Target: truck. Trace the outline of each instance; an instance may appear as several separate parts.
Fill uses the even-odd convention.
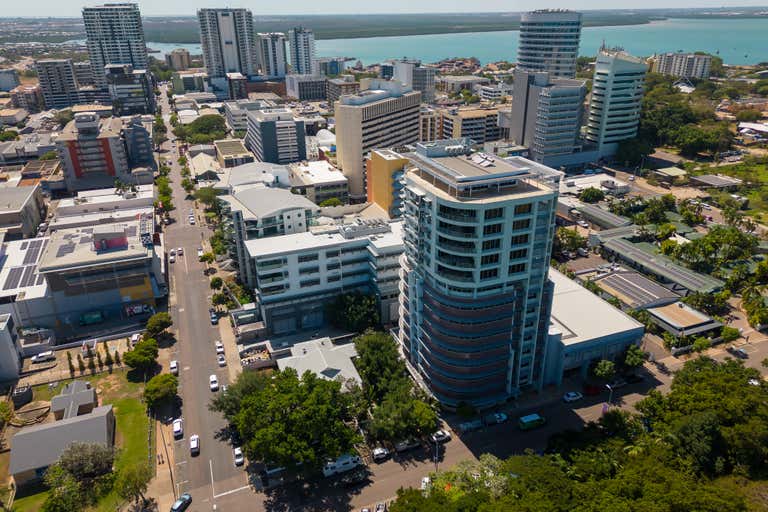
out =
[[[103,315],[99,310],[94,312],[89,312],[85,313],[80,316],[79,323],[81,326],[85,326],[97,324],[103,322]]]

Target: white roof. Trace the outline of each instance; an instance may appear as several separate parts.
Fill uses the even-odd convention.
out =
[[[295,209],[316,210],[317,206],[305,197],[291,192],[285,189],[261,187],[249,187],[238,191],[231,195],[222,197],[234,208],[239,208],[243,213],[243,218],[260,218],[278,213],[286,210]]]
[[[357,356],[354,343],[334,345],[330,338],[327,337],[294,344],[291,349],[291,357],[277,359],[278,369],[294,368],[300,376],[305,372],[309,371],[326,380],[333,380],[339,378],[346,380],[351,379],[360,385],[361,379],[353,363],[353,358]]]
[[[336,184],[346,183],[347,179],[342,172],[325,160],[320,160],[295,164],[293,167],[293,172],[295,176],[302,184],[311,185]]]
[[[554,284],[554,290],[551,319],[552,327],[562,333],[562,343],[567,346],[590,341],[644,327],[639,322],[591,292],[555,269],[550,267],[549,276]]]
[[[584,175],[572,176],[564,176],[560,183],[560,194],[577,194],[581,191],[588,188],[594,188],[603,190],[602,182],[609,181],[613,182],[615,188],[627,187],[628,183],[604,173]]]

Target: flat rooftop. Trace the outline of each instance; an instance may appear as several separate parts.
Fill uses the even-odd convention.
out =
[[[711,175],[690,176],[689,180],[701,185],[714,188],[725,188],[737,186],[741,184],[743,180],[722,175]]]
[[[347,179],[341,171],[325,160],[321,160],[292,165],[292,177],[295,177],[301,184],[308,185],[317,185],[347,183]]]
[[[47,293],[47,283],[38,270],[38,265],[42,254],[47,247],[49,242],[47,237],[37,238],[7,242],[0,245],[0,297],[18,296],[19,301],[23,298],[28,299],[44,297]]]
[[[618,309],[555,269],[549,268],[549,278],[554,282],[554,288],[551,319],[552,326],[562,333],[562,341],[565,346],[569,346],[598,339],[605,338],[629,331],[637,330],[641,333],[645,329],[643,325],[622,311]]]
[[[632,308],[641,308],[676,301],[680,296],[665,287],[647,278],[636,272],[628,270],[619,270],[603,276],[594,277],[593,281],[604,290]]]
[[[26,186],[24,187],[0,187],[0,214],[19,212],[28,201],[37,188],[34,186]]]
[[[246,148],[241,139],[228,139],[226,140],[222,140],[214,141],[214,145],[218,153],[226,157],[229,156],[238,156],[251,153]]]
[[[66,270],[71,270],[106,264],[139,261],[151,258],[153,253],[153,247],[145,245],[142,240],[141,231],[147,231],[151,234],[155,229],[150,218],[99,226],[87,226],[69,229],[58,230],[51,234],[49,243],[43,252],[40,262],[40,272],[45,273]],[[127,243],[111,249],[101,250],[94,250],[94,236],[102,236],[99,232],[107,230],[115,234],[115,239],[124,239]]]

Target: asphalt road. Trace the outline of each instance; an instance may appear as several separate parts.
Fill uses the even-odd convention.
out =
[[[248,483],[243,469],[234,466],[232,448],[221,435],[225,422],[221,416],[208,410],[208,403],[214,394],[209,387],[209,375],[217,374],[220,385],[227,383],[227,368],[219,368],[216,361],[214,342],[218,337],[218,327],[211,325],[208,312],[211,292],[208,277],[204,275],[204,263],[198,261],[197,252],[203,238],[207,239],[210,233],[196,212],[197,222],[193,225],[187,220],[194,203],[186,199],[186,194],[180,185],[181,179],[177,150],[172,146],[173,136],[167,120],[170,110],[163,90],[161,103],[168,127],[169,141],[164,144],[161,155],[170,160],[174,209],[171,213],[174,222],[165,228],[166,250],[183,248],[184,255],[176,257],[176,262],[169,265],[171,292],[170,312],[173,318],[177,341],[171,349],[171,359],[177,359],[179,366],[181,408],[177,415],[183,418],[184,433],[183,438],[174,442],[174,476],[177,494],[188,492],[193,496],[194,503],[190,510],[212,510],[216,495],[243,488]],[[189,437],[194,434],[200,435],[200,454],[192,457],[189,448]]]

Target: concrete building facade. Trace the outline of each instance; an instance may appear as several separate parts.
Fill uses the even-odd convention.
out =
[[[272,33],[259,33],[257,36],[259,63],[261,74],[269,78],[282,78],[286,76],[287,72],[287,62],[286,37],[284,33],[276,32]]]
[[[452,109],[440,111],[441,120],[440,121],[441,131],[439,139],[451,139],[470,138],[476,143],[481,144],[502,138],[503,132],[498,123],[498,110],[494,108],[468,108],[464,109]]]
[[[326,87],[326,98],[329,108],[333,109],[336,103],[342,95],[357,94],[360,90],[360,83],[355,80],[353,75],[345,75],[341,77],[327,80]]]
[[[315,48],[315,38],[312,30],[302,27],[296,27],[288,30],[288,46],[290,54],[289,59],[291,67],[291,73],[299,75],[310,75],[318,73]]]
[[[21,85],[11,90],[10,92],[12,103],[16,108],[21,108],[26,110],[32,114],[37,113],[45,108],[45,104],[41,88],[39,84],[33,85]]]
[[[76,79],[73,64],[71,59],[43,59],[35,62],[35,68],[37,72],[41,91],[46,108],[51,109],[60,109],[72,106],[80,102],[79,84]]]
[[[105,68],[107,83],[115,114],[119,116],[142,114],[154,114],[156,107],[156,101],[154,91],[154,83],[150,73],[144,69],[135,69],[129,64],[108,64]]]
[[[0,69],[0,91],[8,92],[20,85],[19,77],[17,69],[12,68],[7,68],[3,69]]]
[[[342,170],[349,180],[350,196],[351,201],[363,201],[366,196],[364,168],[364,157],[370,150],[396,147],[416,142],[419,135],[419,114],[422,94],[397,82],[374,79],[369,89],[358,94],[343,96],[335,105],[337,148],[337,159]]]
[[[94,84],[98,90],[107,90],[107,85],[105,69],[106,64],[130,64],[135,69],[145,70],[149,68],[145,38],[138,4],[130,3],[115,3],[83,8],[82,14],[85,26],[86,42],[93,72]]]
[[[528,389],[542,388],[552,290],[547,274],[555,225],[555,213],[561,173],[519,157],[503,160],[481,153],[471,154],[468,140],[451,140],[417,145],[416,152],[408,155],[412,162],[405,174],[403,218],[405,251],[401,263],[399,343],[409,364],[422,378],[429,391],[446,407],[456,407],[461,401],[481,409],[502,403]]]
[[[367,201],[379,206],[392,218],[400,218],[402,211],[402,181],[405,170],[410,162],[408,158],[392,150],[383,149],[381,150],[372,150],[366,160]]]
[[[313,101],[326,99],[326,84],[327,80],[324,76],[318,75],[302,75],[292,74],[286,76],[286,93],[288,97],[296,99],[300,101]]]
[[[275,108],[266,110],[251,111],[247,113],[248,123],[245,144],[254,154],[258,161],[282,164],[306,160],[306,136],[304,122],[301,118],[296,118],[291,110],[283,108]]]
[[[200,33],[204,65],[209,76],[213,78],[224,78],[229,72],[238,72],[246,76],[255,75],[257,70],[257,62],[252,13],[249,9],[210,8],[198,9],[197,15],[200,28]]]
[[[575,77],[582,22],[582,17],[580,13],[564,10],[539,10],[521,14],[520,33],[518,53],[518,69],[533,72],[549,72],[553,77],[570,78]]]
[[[178,48],[173,50],[165,56],[166,65],[170,68],[177,71],[185,70],[191,68],[191,59],[189,51],[183,48]]]
[[[653,72],[684,78],[693,79],[704,79],[709,78],[711,67],[712,57],[709,55],[690,53],[665,53],[656,55],[653,60]]]

